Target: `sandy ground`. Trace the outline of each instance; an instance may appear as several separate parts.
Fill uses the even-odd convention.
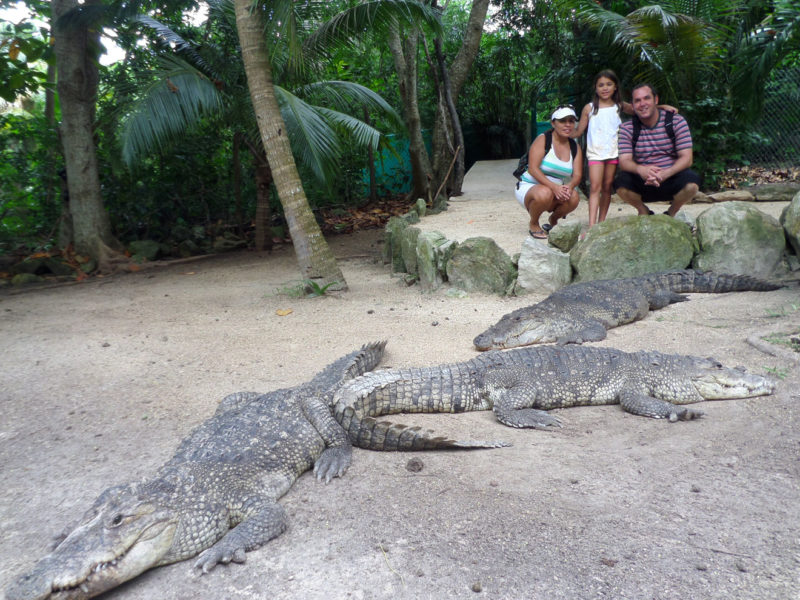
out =
[[[282,500],[292,520],[287,533],[248,556],[247,564],[222,567],[200,578],[186,562],[154,570],[104,596],[113,600],[415,598],[571,599],[800,598],[800,367],[786,359],[767,356],[744,341],[755,332],[798,327],[800,295],[797,286],[767,293],[693,294],[690,301],[668,307],[639,322],[612,330],[602,346],[712,355],[728,365],[777,376],[777,392],[769,397],[703,404],[704,419],[674,424],[627,415],[617,406],[560,410],[565,427],[551,432],[513,430],[496,423],[491,413],[394,417],[456,437],[512,441],[514,447],[470,452],[384,453],[356,450],[349,472],[325,487],[306,473]],[[53,537],[78,517],[105,486],[153,474],[192,428],[212,414],[221,397],[236,390],[268,390],[299,383],[336,358],[371,340],[389,339],[385,366],[427,365],[471,358],[473,337],[505,313],[544,297],[502,298],[475,294],[459,299],[406,286],[379,263],[380,231],[330,239],[351,290],[315,299],[297,299],[281,291],[300,278],[290,246],[269,254],[241,253],[65,287],[0,294],[2,385],[0,535],[0,589],[45,554]],[[467,176],[464,196],[454,199],[448,212],[424,219],[423,228],[439,229],[452,239],[489,234],[510,253],[518,252],[527,232],[527,218],[510,193],[512,161],[477,164]],[[412,455],[424,461],[419,473],[405,469]],[[633,212],[614,204],[609,217]],[[571,219],[586,219],[585,201]],[[759,205],[777,216],[782,205]]]

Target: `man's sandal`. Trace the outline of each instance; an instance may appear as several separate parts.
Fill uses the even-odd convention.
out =
[[[546,231],[542,230],[538,231],[533,231],[529,230],[529,235],[535,239],[547,239],[548,235]]]

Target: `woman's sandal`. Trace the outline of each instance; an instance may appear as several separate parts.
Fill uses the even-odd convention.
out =
[[[537,231],[533,231],[529,230],[529,235],[535,239],[547,239],[548,236],[547,231],[543,230]]]

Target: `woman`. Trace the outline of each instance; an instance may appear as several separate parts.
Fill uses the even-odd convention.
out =
[[[568,105],[561,105],[551,115],[552,130],[538,136],[530,146],[528,158],[528,169],[522,176],[517,185],[516,194],[517,199],[530,215],[529,234],[536,239],[546,239],[548,231],[562,218],[577,208],[579,199],[576,189],[582,178],[583,160],[581,150],[574,141],[570,139],[577,121],[577,116],[573,107]],[[543,226],[538,223],[542,212],[550,212],[549,222]],[[547,138],[551,138],[548,149]]]

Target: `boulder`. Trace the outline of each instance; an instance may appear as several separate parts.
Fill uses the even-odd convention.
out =
[[[401,248],[401,254],[406,272],[412,275],[417,275],[417,256],[416,254],[417,240],[421,232],[419,228],[409,226],[403,230],[400,236]]]
[[[798,192],[790,203],[783,211],[780,217],[780,222],[783,227],[786,239],[794,251],[796,255],[800,256],[800,192]]]
[[[151,261],[155,260],[159,255],[160,250],[159,243],[153,240],[135,240],[128,245],[128,249],[132,256]]]
[[[545,292],[550,293],[570,283],[572,276],[572,270],[569,254],[561,251],[546,244],[539,243],[529,236],[523,244],[518,261],[518,274],[514,291],[516,295]]]
[[[441,257],[439,255],[441,246],[449,246],[448,241],[443,234],[437,231],[427,231],[419,234],[417,239],[416,252],[417,270],[419,278],[419,283],[422,288],[427,291],[432,291],[438,289],[444,281],[446,271],[440,268]]]
[[[403,230],[408,227],[408,222],[402,218],[397,216],[393,216],[388,221],[385,227],[385,242],[383,246],[383,263],[392,265],[392,272],[405,272],[405,266],[402,256],[401,235]]]
[[[766,214],[749,204],[734,201],[715,205],[698,216],[697,223],[697,237],[699,244],[699,251],[693,261],[694,268],[705,271],[750,275],[756,277],[769,278],[779,274],[782,269],[782,258],[786,244],[783,227],[774,217]]]
[[[574,246],[578,240],[583,224],[579,221],[573,220],[568,222],[563,221],[555,226],[548,234],[548,241],[550,245],[567,254]]]
[[[740,190],[727,190],[713,193],[707,196],[713,202],[739,201],[752,202],[754,198],[752,193],[746,189]]]
[[[585,239],[577,244],[570,252],[572,266],[576,273],[574,281],[582,281],[640,276],[647,273],[686,268],[690,263],[696,247],[690,227],[680,220],[664,215],[648,215],[644,216],[632,216],[610,219],[596,225],[589,230]]]
[[[791,201],[794,196],[800,191],[800,183],[772,183],[760,184],[744,187],[742,189],[749,192],[753,195],[753,200],[758,201]]]
[[[469,292],[483,292],[497,294],[504,294],[515,277],[515,269],[509,256],[492,239],[485,237],[476,237],[465,240],[456,247],[446,267],[447,278],[453,286]]]

